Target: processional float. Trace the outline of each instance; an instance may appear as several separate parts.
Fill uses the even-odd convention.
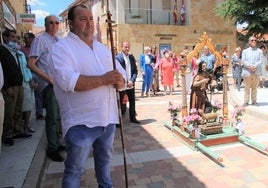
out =
[[[218,64],[222,65],[223,81],[222,103],[223,103],[222,113],[216,121],[198,125],[198,130],[200,130],[200,134],[197,136],[191,132],[197,130],[195,129],[189,130],[182,121],[173,118],[171,122],[166,120],[165,126],[171,130],[175,135],[187,145],[193,149],[201,151],[207,155],[216,162],[222,166],[223,166],[223,158],[209,148],[209,146],[238,142],[242,142],[260,151],[265,154],[268,154],[268,148],[258,143],[246,136],[239,134],[235,127],[232,126],[233,123],[228,119],[228,88],[227,75],[229,63],[228,59],[223,57],[215,48],[211,40],[205,32],[204,32],[193,50],[188,54],[186,59],[182,61],[180,65],[182,80],[182,101],[181,116],[182,120],[185,116],[187,116],[190,109],[188,108],[187,103],[186,80],[185,76],[187,72],[187,66],[191,61],[192,57],[196,55],[206,46],[209,48],[211,53],[215,55]]]

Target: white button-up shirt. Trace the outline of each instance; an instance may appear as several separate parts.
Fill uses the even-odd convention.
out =
[[[254,74],[259,75],[261,75],[261,67],[263,55],[262,50],[258,48],[254,48],[250,47],[245,49],[242,51],[242,61],[244,66],[242,74],[242,76],[250,76],[251,74],[249,70],[248,69],[247,70],[248,66],[252,65],[256,67],[256,72],[255,70]]]
[[[109,71],[113,70],[112,55],[110,50],[104,45],[95,40],[94,40],[92,49],[87,45],[76,35],[70,32],[67,37],[59,41],[53,46],[51,54],[51,64],[50,69],[54,79],[54,89],[60,108],[62,123],[63,135],[65,135],[70,127],[82,124],[91,127],[101,126],[104,127],[111,123],[119,123],[119,119],[116,96],[116,91],[112,85],[108,86],[103,86],[90,90],[79,92],[74,91],[75,86],[80,75],[86,75],[95,76],[102,75]],[[125,72],[118,61],[116,62],[116,66],[120,73],[125,77]]]

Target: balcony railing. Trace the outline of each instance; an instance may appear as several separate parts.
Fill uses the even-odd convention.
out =
[[[179,12],[177,12],[177,21],[175,24],[174,21],[173,10],[166,10],[146,9],[125,9],[125,23],[130,24],[143,24],[162,25],[181,25]]]

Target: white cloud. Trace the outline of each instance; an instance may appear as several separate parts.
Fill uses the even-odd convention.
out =
[[[33,10],[32,13],[36,15],[36,19],[40,19],[41,17],[41,19],[46,17],[46,16],[50,15],[50,13],[46,11],[40,10]]]
[[[37,5],[42,6],[46,6],[47,4],[46,3],[39,0],[28,0],[28,2],[27,3],[32,6],[36,6]]]

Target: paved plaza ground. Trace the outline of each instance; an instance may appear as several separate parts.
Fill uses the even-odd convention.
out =
[[[124,117],[124,135],[127,154],[128,183],[130,188],[160,188],[164,187],[175,188],[230,188],[256,188],[267,187],[268,181],[267,170],[268,172],[268,156],[265,155],[242,143],[234,143],[209,147],[213,151],[223,158],[223,166],[220,166],[200,151],[196,151],[188,147],[169,130],[164,125],[164,121],[170,121],[169,113],[167,111],[168,101],[172,101],[176,104],[180,104],[181,94],[181,88],[176,88],[176,92],[172,95],[161,95],[141,98],[140,95],[139,85],[137,85],[137,118],[141,121],[140,125],[129,123],[128,113]],[[246,135],[258,142],[268,146],[268,135],[267,131],[268,125],[267,116],[259,118],[254,109],[258,107],[248,106],[248,112],[243,118],[246,125]],[[112,163],[112,177],[115,188],[121,188],[125,187],[122,148],[119,129],[117,129],[114,150],[114,155]],[[46,164],[46,169],[42,179],[42,188],[56,188],[61,186],[62,174],[64,166],[63,163],[56,163],[48,160]],[[88,166],[82,181],[82,187],[98,187],[95,179],[91,156],[88,161]],[[242,104],[243,91],[240,91],[241,96],[233,88],[229,98],[229,104]],[[221,98],[222,94],[214,94],[211,99]],[[268,103],[259,103],[265,107]]]
[[[202,152],[194,150],[186,145],[168,129],[164,125],[166,121],[170,121],[170,117],[167,109],[169,100],[176,104],[180,104],[181,98],[181,88],[175,88],[173,95],[160,96],[140,97],[140,89],[141,82],[137,82],[137,98],[136,102],[137,106],[137,119],[141,121],[140,125],[134,124],[129,122],[128,113],[123,117],[124,127],[124,137],[127,155],[128,183],[130,188],[222,188],[262,188],[267,187],[268,181],[268,156],[243,143],[235,142],[230,144],[220,145],[210,147],[211,150],[223,158],[222,167]],[[32,140],[24,140],[19,143],[15,143],[14,147],[3,147],[2,153],[0,157],[0,170],[1,176],[0,187],[12,186],[17,187],[32,187],[36,184],[37,187],[46,188],[57,188],[61,187],[64,164],[51,161],[45,157],[45,137],[43,134],[44,121],[40,121],[32,120],[33,127],[37,130]],[[268,88],[258,90],[258,97],[259,107],[251,106],[246,107],[246,113],[242,120],[245,122],[246,136],[263,145],[268,147],[268,134],[267,130],[268,126]],[[119,129],[117,129],[115,138],[114,151],[111,174],[115,188],[124,188],[125,186],[121,138]],[[84,188],[97,188],[92,161],[92,156],[89,156],[87,167],[83,177],[81,187]],[[243,104],[243,88],[238,93],[231,84],[228,96],[230,111],[233,104]],[[221,98],[222,94],[214,94],[211,99]],[[21,169],[15,168],[21,165],[22,161],[24,162]],[[19,156],[28,151],[28,155]],[[15,163],[11,167],[9,164]],[[17,153],[13,150],[16,149]],[[20,153],[15,157],[18,152]]]

